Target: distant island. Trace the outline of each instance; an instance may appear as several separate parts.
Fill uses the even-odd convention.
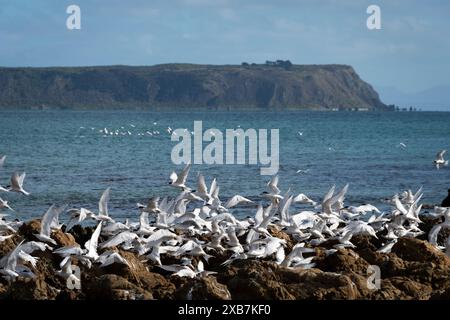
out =
[[[152,66],[106,66],[84,67],[14,68],[0,68],[0,109],[108,109],[142,109],[160,111],[183,110],[274,110],[344,110],[363,111],[380,110],[384,111],[393,110],[393,106],[388,106],[381,102],[378,93],[367,83],[362,80],[350,65],[295,65],[288,61],[277,60],[259,64],[245,62],[240,65],[165,64]]]

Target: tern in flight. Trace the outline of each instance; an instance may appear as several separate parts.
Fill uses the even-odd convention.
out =
[[[20,175],[18,173],[14,173],[11,178],[11,185],[9,189],[9,191],[17,192],[26,195],[27,197],[30,193],[24,190],[23,187],[24,180],[26,176],[26,174],[25,172]]]
[[[174,187],[180,188],[187,191],[193,191],[188,187],[186,186],[186,182],[191,166],[191,164],[187,164],[186,166],[179,175],[174,171],[171,173],[169,179],[170,179],[169,184],[170,185]]]
[[[439,152],[438,153],[436,156],[436,160],[435,158],[434,163],[437,169],[440,169],[440,167],[448,165],[449,161],[444,159],[444,156],[447,151],[445,150],[443,150]]]

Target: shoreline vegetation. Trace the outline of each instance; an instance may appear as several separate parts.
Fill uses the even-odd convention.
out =
[[[363,81],[351,66],[343,65],[296,65],[282,61],[278,63],[269,61],[263,64],[219,65],[168,64],[150,66],[117,66],[26,68],[0,68],[0,110],[22,109],[45,110],[61,109],[76,110],[123,110],[178,111],[182,110],[195,111],[291,111],[304,110],[327,111],[394,111],[395,107],[385,105],[371,85]]]

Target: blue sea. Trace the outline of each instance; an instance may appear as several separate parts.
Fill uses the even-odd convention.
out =
[[[12,172],[27,172],[24,188],[32,194],[28,197],[16,194],[1,193],[0,197],[9,200],[16,212],[11,216],[23,219],[41,216],[51,204],[67,204],[71,207],[83,207],[96,210],[99,197],[104,189],[111,187],[110,214],[115,217],[137,219],[139,213],[135,205],[157,195],[175,197],[178,191],[168,185],[168,178],[172,170],[181,170],[183,165],[175,166],[171,160],[171,150],[178,142],[172,142],[167,128],[186,128],[191,131],[196,120],[203,120],[203,129],[216,128],[220,130],[240,128],[244,129],[280,129],[280,153],[279,186],[283,192],[290,188],[293,193],[304,193],[318,201],[334,183],[338,188],[350,183],[346,202],[351,205],[370,203],[383,207],[382,199],[409,188],[414,190],[424,186],[423,202],[430,204],[440,203],[450,187],[450,166],[437,171],[432,162],[440,149],[450,149],[450,113],[414,112],[379,113],[351,112],[283,112],[260,113],[240,112],[218,113],[184,112],[163,113],[128,111],[0,111],[0,155],[7,155],[5,166],[0,169],[0,185],[6,186]],[[214,176],[218,179],[221,199],[225,200],[237,193],[257,201],[261,200],[260,195],[270,177],[260,175],[260,165],[193,165],[188,181],[195,189],[198,172],[205,174],[207,185]],[[233,212],[239,216],[250,215],[253,209],[239,208]],[[107,135],[99,131],[105,128],[109,131],[127,132],[127,135]],[[147,131],[161,133],[149,135]],[[303,169],[307,173],[296,173]]]

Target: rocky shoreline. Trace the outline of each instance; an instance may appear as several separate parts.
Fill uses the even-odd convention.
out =
[[[400,299],[404,300],[417,299],[450,299],[450,258],[426,241],[430,228],[441,221],[423,215],[421,227],[426,232],[418,238],[400,237],[390,253],[377,252],[381,245],[377,238],[366,235],[359,235],[352,238],[355,248],[342,248],[331,254],[326,255],[326,250],[334,246],[333,240],[328,240],[315,249],[314,268],[308,269],[283,267],[272,261],[250,259],[236,260],[227,266],[220,265],[232,254],[225,252],[214,256],[205,264],[205,268],[216,273],[192,278],[176,276],[162,269],[151,261],[143,262],[137,254],[117,248],[112,248],[128,261],[128,265],[122,264],[113,264],[102,268],[94,264],[89,268],[73,259],[72,263],[80,268],[81,289],[70,289],[66,280],[57,274],[62,258],[49,251],[36,251],[32,254],[39,258],[36,266],[33,270],[35,278],[19,277],[11,282],[0,277],[0,299],[19,300],[27,299],[90,300],[190,299],[194,300],[217,299],[223,300],[236,299],[263,299],[284,300],[307,299],[368,299],[385,300]],[[23,224],[14,236],[0,243],[0,259],[12,251],[22,240],[36,241],[34,234],[39,233],[40,223],[38,219]],[[82,227],[78,225],[65,234],[62,228],[53,232],[52,237],[58,244],[55,248],[82,244],[89,240],[93,231],[93,227]],[[268,229],[272,235],[287,240],[286,251],[290,251],[296,242],[289,235],[272,227]],[[371,288],[367,283],[373,280],[369,266],[379,267],[381,283],[381,288]],[[440,231],[438,243],[443,243],[450,234],[449,228]],[[174,263],[173,257],[161,255],[162,264]],[[197,263],[199,258],[195,258],[193,262]]]

